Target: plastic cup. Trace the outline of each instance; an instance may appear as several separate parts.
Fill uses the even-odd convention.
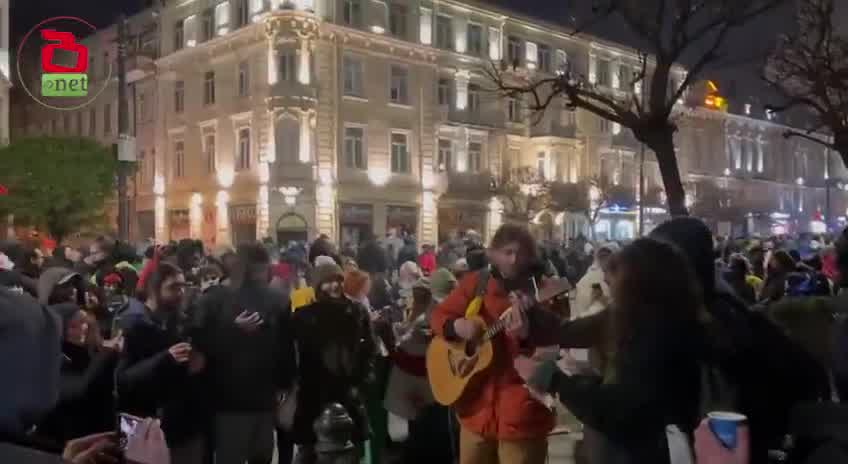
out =
[[[708,414],[709,424],[710,428],[719,441],[728,449],[735,449],[737,445],[737,432],[739,425],[747,421],[747,416],[733,412],[728,412],[716,411]]]

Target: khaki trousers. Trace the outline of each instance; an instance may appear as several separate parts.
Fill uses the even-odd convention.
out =
[[[459,464],[545,464],[548,456],[548,448],[547,437],[515,441],[506,441],[488,440],[462,428],[460,434],[460,459]]]

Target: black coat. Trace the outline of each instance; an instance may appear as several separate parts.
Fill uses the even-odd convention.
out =
[[[208,387],[212,392],[214,410],[232,412],[270,412],[274,410],[277,392],[290,388],[296,370],[291,323],[291,313],[284,295],[267,287],[260,287],[236,289],[221,287],[208,291],[198,303],[199,312],[193,316],[199,323],[195,338],[199,349],[207,355]],[[245,310],[259,312],[264,322],[256,332],[247,333],[237,327],[234,322],[240,313]]]
[[[667,425],[675,424],[684,432],[691,434],[699,420],[700,374],[698,361],[701,349],[701,334],[696,326],[688,327],[664,321],[642,324],[616,356],[614,363],[614,379],[605,381],[595,376],[569,376],[556,372],[554,382],[554,391],[559,394],[560,401],[582,422],[605,437],[613,455],[627,455],[630,463],[669,463],[669,454],[665,431]]]
[[[39,434],[62,444],[70,440],[88,435],[112,430],[115,426],[114,417],[115,412],[113,392],[114,372],[118,359],[117,353],[111,352],[103,352],[92,355],[86,347],[80,347],[66,342],[62,345],[64,358],[61,370],[61,380],[58,404],[39,427]]]
[[[373,373],[373,364],[376,353],[376,345],[372,334],[369,315],[363,306],[345,299],[334,301],[318,301],[298,310],[293,318],[298,350],[300,391],[293,429],[293,440],[299,444],[311,444],[315,442],[313,423],[327,405],[334,402],[342,404],[355,422],[356,428],[353,439],[357,442],[364,442],[368,436],[368,427],[364,404],[364,393]]]
[[[170,446],[175,446],[195,437],[206,425],[208,413],[207,388],[203,373],[189,375],[187,365],[177,363],[168,352],[169,348],[185,340],[178,332],[175,317],[169,317],[165,321],[145,308],[143,313],[132,313],[122,318],[125,340],[125,349],[118,366],[117,375],[120,411],[143,417],[160,417],[164,433]]]
[[[357,263],[360,269],[371,274],[385,273],[387,269],[387,259],[386,254],[382,247],[375,241],[370,241],[362,246],[359,250],[357,257]]]

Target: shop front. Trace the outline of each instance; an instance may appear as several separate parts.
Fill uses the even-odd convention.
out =
[[[253,242],[257,241],[257,226],[256,222],[257,218],[255,204],[247,205],[232,205],[229,209],[230,220],[232,239],[232,243],[236,245]]]
[[[304,217],[297,213],[293,212],[288,212],[280,217],[276,224],[276,237],[278,245],[285,246],[293,242],[300,242],[305,243],[308,239],[307,222]]]
[[[369,236],[373,235],[374,225],[374,211],[372,205],[364,204],[341,203],[339,206],[340,245],[344,246],[348,244],[356,246]]]
[[[416,235],[418,219],[418,209],[414,207],[398,206],[387,206],[386,213],[386,231],[395,229],[400,236],[407,234]]]
[[[170,233],[169,236],[171,241],[177,241],[191,238],[190,233],[190,216],[188,210],[169,210],[169,229]]]
[[[138,236],[141,239],[155,238],[155,212],[151,210],[148,211],[138,211],[136,216]]]
[[[480,234],[485,230],[487,211],[483,208],[464,205],[460,207],[439,206],[438,214],[438,237],[440,244],[453,238],[463,238],[470,230]]]

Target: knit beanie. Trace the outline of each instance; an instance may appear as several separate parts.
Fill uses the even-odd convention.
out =
[[[445,299],[456,286],[457,281],[454,275],[448,270],[444,268],[440,268],[430,276],[430,286],[433,297],[436,301],[441,301]]]
[[[344,278],[344,274],[341,268],[337,264],[333,263],[334,264],[323,264],[314,268],[312,278],[312,286],[317,290],[321,284],[336,278],[342,279]]]

